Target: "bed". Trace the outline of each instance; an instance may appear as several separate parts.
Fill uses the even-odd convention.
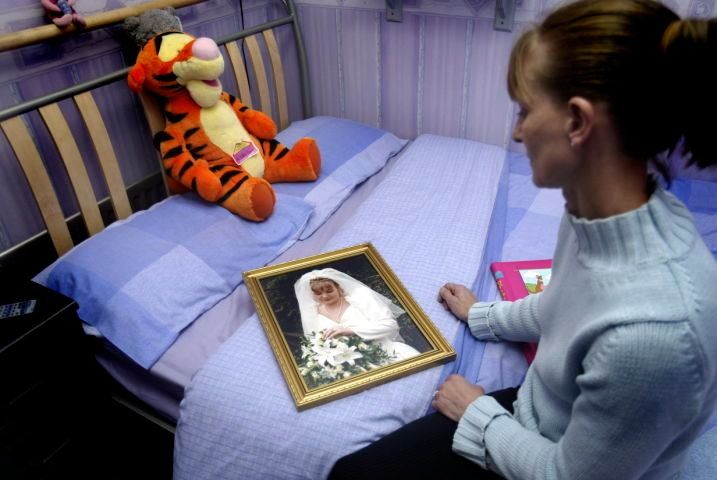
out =
[[[280,140],[289,146],[305,135],[316,139],[323,156],[323,172],[315,183],[277,184],[278,199],[275,214],[261,225],[243,221],[217,206],[205,204],[191,194],[164,198],[148,208],[132,213],[111,140],[95,100],[103,86],[123,81],[126,70],[37,101],[32,101],[0,112],[1,127],[35,194],[58,259],[46,263],[34,279],[77,299],[87,334],[96,337],[98,363],[139,402],[145,413],[175,432],[174,476],[179,479],[224,478],[325,478],[336,459],[367,444],[429,411],[431,394],[442,380],[456,371],[492,390],[519,385],[528,366],[518,345],[480,343],[434,300],[437,289],[448,280],[471,285],[481,299],[496,298],[496,290],[488,268],[491,261],[551,257],[563,203],[558,191],[539,191],[532,186],[527,158],[497,146],[427,134],[407,142],[384,130],[345,119],[310,115],[288,126],[282,70],[272,46],[271,28],[296,21],[292,2],[288,1],[289,17],[225,38],[240,98],[249,98],[243,63],[232,42],[264,40],[271,62],[252,57],[252,69],[273,68],[259,85],[262,107],[275,105]],[[366,242],[376,247],[423,310],[459,353],[456,360],[299,413],[296,409],[241,278],[242,271]],[[75,246],[42,157],[47,147],[34,130],[48,129],[70,176],[89,238]],[[109,193],[107,203],[94,198],[81,152],[64,118],[68,98],[72,98],[102,162]],[[692,205],[702,232],[716,253],[713,181],[675,181],[675,192]],[[696,446],[688,475],[698,479],[717,469],[709,452],[715,443],[714,419]],[[163,121],[149,98],[142,99],[151,133],[160,129]],[[104,219],[97,204],[114,205]],[[300,64],[303,50],[297,30]],[[311,104],[304,87],[304,106]],[[182,228],[191,218],[192,229]],[[267,87],[267,76],[276,83]]]

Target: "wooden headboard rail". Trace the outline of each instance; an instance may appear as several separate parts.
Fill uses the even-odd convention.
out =
[[[93,235],[105,227],[99,206],[109,200],[116,220],[125,218],[132,213],[127,193],[128,188],[124,183],[110,137],[93,95],[93,90],[112,83],[125,80],[130,67],[0,111],[0,127],[14,152],[31,189],[55,251],[58,257],[73,247],[73,240],[56,192],[25,114],[37,111],[49,133],[64,165],[88,235]],[[216,41],[226,49],[236,81],[239,95],[243,102],[272,116],[282,130],[289,121],[284,71],[277,43],[272,29],[287,24],[293,24],[298,55],[304,116],[311,116],[306,56],[292,0],[287,0],[286,5],[290,15],[230,35]],[[69,98],[73,98],[74,106],[79,112],[100,163],[100,168],[110,198],[97,201],[79,148],[58,103]],[[140,96],[152,135],[164,127],[164,118],[156,103],[148,95]],[[248,79],[238,40],[244,41],[255,77],[260,105],[253,105]],[[4,262],[6,255],[18,255],[21,246],[27,242],[44,243],[45,231],[30,239],[0,254],[0,267]],[[272,71],[273,89],[269,88],[265,63],[258,37],[262,37]],[[271,90],[275,93],[276,116],[272,113]],[[162,164],[158,161],[160,173]]]

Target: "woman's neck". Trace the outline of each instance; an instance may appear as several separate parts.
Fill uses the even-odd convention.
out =
[[[584,157],[574,183],[563,188],[563,194],[566,200],[568,212],[580,218],[593,219],[605,218],[627,212],[638,208],[649,200],[648,175],[646,162],[624,155],[611,149],[601,149],[589,156]]]

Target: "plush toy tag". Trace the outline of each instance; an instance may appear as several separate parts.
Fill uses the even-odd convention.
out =
[[[258,154],[258,150],[252,141],[243,141],[235,144],[234,152],[232,156],[234,160],[237,165],[241,165],[243,163],[249,158],[257,154]]]

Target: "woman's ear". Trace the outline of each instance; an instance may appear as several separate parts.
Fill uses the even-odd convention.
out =
[[[571,147],[580,146],[586,142],[590,136],[595,125],[595,108],[593,102],[583,97],[571,97],[568,102],[569,118],[567,122],[566,129],[568,137]]]

